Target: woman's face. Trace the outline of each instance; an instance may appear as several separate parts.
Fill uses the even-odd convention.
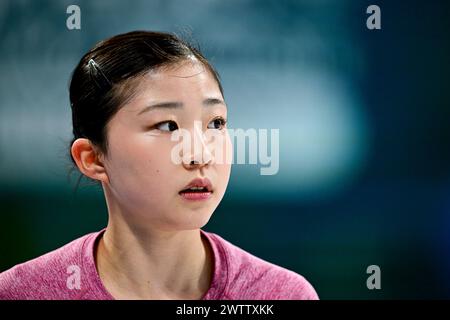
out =
[[[227,109],[217,83],[208,70],[197,60],[187,60],[175,65],[148,73],[140,80],[134,96],[116,113],[107,125],[108,145],[108,155],[103,159],[108,179],[103,183],[110,211],[123,213],[123,218],[138,227],[151,228],[162,230],[189,230],[199,228],[206,224],[223,197],[228,183],[231,169],[230,161],[216,160],[213,150],[221,146],[223,154],[232,154],[231,141],[227,130],[218,119],[227,119]],[[181,140],[175,141],[170,137],[176,129],[183,129],[190,134],[192,147],[195,139],[200,139],[203,154],[186,149],[180,152],[180,157],[200,162],[195,165],[175,162],[171,154],[175,147],[180,145]],[[213,192],[207,200],[186,200],[179,192],[195,178],[207,178],[211,181]],[[214,130],[216,139],[209,139],[201,135],[207,130]]]

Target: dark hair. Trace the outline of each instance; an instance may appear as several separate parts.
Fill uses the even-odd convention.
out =
[[[70,103],[72,111],[73,137],[68,150],[72,161],[76,168],[75,162],[71,154],[70,149],[74,141],[79,138],[86,138],[103,153],[107,155],[108,143],[106,128],[109,121],[114,115],[134,94],[133,86],[128,85],[133,80],[152,70],[188,59],[193,56],[199,60],[211,73],[217,82],[223,96],[223,89],[221,85],[219,75],[197,48],[173,34],[147,31],[134,31],[124,34],[120,34],[99,42],[83,56],[73,72],[70,84]]]

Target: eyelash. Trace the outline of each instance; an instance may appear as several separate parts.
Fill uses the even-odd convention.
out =
[[[221,128],[216,130],[223,130],[225,127],[227,123],[227,120],[222,117],[216,117],[218,118],[214,118],[211,122],[218,120],[220,120],[220,124]]]
[[[171,120],[166,120],[168,121],[163,121],[156,124],[153,127],[161,131],[168,132],[173,132],[169,130],[162,130],[157,127],[159,127],[164,124],[169,123],[175,123],[175,124],[177,127],[178,128],[174,130],[177,130],[179,128],[175,121]],[[212,119],[210,123],[217,120],[220,120],[221,123],[220,124],[221,128],[219,129],[215,128],[213,129],[219,130],[223,130],[225,127],[227,123],[227,120],[222,117],[217,117],[217,118]]]

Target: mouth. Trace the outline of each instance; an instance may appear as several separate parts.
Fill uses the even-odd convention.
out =
[[[179,192],[180,196],[187,200],[205,200],[209,199],[213,192],[212,184],[209,179],[205,178],[201,179],[202,178],[198,178],[193,180]]]

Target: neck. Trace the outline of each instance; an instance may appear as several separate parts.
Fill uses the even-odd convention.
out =
[[[124,223],[116,223],[110,220],[106,230],[99,242],[96,252],[97,267],[101,280],[108,291],[117,299],[200,299],[209,288],[213,271],[212,266],[212,252],[207,240],[202,237],[199,229],[178,231],[169,231],[151,230],[144,228],[132,228]]]

